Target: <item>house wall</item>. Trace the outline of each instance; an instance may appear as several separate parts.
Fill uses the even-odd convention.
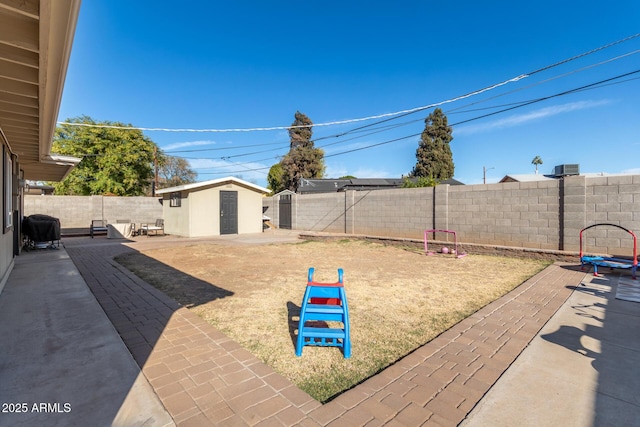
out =
[[[12,169],[10,172],[12,182],[8,183],[4,180],[7,175],[7,171],[5,171],[5,152],[9,152],[9,147],[0,142],[0,181],[1,185],[0,190],[0,280],[0,294],[6,283],[14,265],[14,226],[5,229],[4,223],[5,211],[12,209],[12,221],[14,216],[13,211],[19,208],[12,192],[18,187],[13,185],[16,178]],[[6,206],[5,190],[11,191],[12,206]],[[12,164],[14,170],[18,170],[18,165]]]
[[[578,251],[580,229],[595,223],[613,223],[640,234],[640,175],[588,178],[581,176],[571,176],[561,180],[529,182],[516,182],[482,185],[454,186],[444,185],[428,188],[358,191],[293,196],[292,227],[298,230],[361,234],[385,237],[423,238],[425,229],[448,229],[456,232],[461,242],[552,250]],[[633,240],[629,234],[614,227],[599,227],[585,231],[585,248],[594,252],[629,256],[632,252]],[[274,197],[265,199],[266,215],[274,217],[278,209],[278,199]],[[447,234],[436,234],[435,239],[447,241]]]
[[[158,197],[128,197],[106,196],[62,196],[24,195],[24,216],[35,214],[45,214],[60,219],[61,228],[88,228],[93,220],[105,219],[114,223],[119,219],[128,219],[136,223],[154,223],[156,219],[163,217],[162,203]]]
[[[2,232],[0,235],[0,293],[1,293],[12,269],[14,256],[13,255],[13,236],[11,232]]]

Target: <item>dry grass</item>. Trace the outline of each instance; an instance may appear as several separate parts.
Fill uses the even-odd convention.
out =
[[[436,336],[485,305],[510,291],[550,263],[544,261],[475,255],[458,259],[445,255],[426,256],[420,251],[358,241],[343,241],[236,247],[209,245],[153,250],[121,257],[119,261],[147,281],[197,313],[318,400],[324,401],[370,376]],[[299,310],[309,267],[315,267],[317,282],[336,282],[338,267],[345,271],[345,286],[350,312],[352,337],[352,357],[345,360],[338,348],[305,347],[301,358],[294,356]]]

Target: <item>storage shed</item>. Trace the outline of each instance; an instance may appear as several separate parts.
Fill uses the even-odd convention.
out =
[[[156,191],[156,195],[162,195],[164,227],[164,231],[168,234],[190,237],[200,237],[233,234],[257,233],[262,232],[262,199],[270,190],[234,177],[227,177],[218,179],[167,188]]]

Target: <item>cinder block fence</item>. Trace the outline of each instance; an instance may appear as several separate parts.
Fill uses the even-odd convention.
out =
[[[291,197],[291,228],[297,230],[369,235],[374,236],[422,239],[426,229],[446,229],[456,231],[461,242],[547,250],[578,251],[580,230],[589,225],[597,223],[613,223],[640,234],[640,174],[594,177],[570,176],[555,180],[460,186],[441,185],[429,188],[379,190],[297,195]],[[585,231],[585,247],[593,251],[618,255],[631,255],[633,240],[629,234],[615,227],[599,227]],[[265,214],[278,226],[280,217],[280,195],[264,199]]]
[[[92,220],[104,219],[112,222],[127,219],[137,223],[153,223],[158,218],[162,218],[163,212],[159,197],[127,197],[105,196],[54,196],[24,195],[24,215],[42,214],[51,216],[60,219],[61,229],[80,228],[89,228]]]
[[[579,230],[596,223],[613,223],[640,234],[640,175],[595,176],[570,176],[555,180],[478,185],[444,185],[428,188],[336,192],[319,194],[291,195],[281,204],[281,194],[263,199],[264,212],[277,227],[285,217],[294,230],[328,232],[398,238],[422,239],[425,229],[446,229],[456,231],[459,242],[545,250],[579,251]],[[161,199],[150,197],[68,196],[48,196],[26,195],[24,199],[24,215],[45,214],[60,218],[62,228],[87,228],[93,219],[105,219],[114,222],[119,219],[128,219],[134,222],[152,222],[163,216]],[[614,227],[596,227],[585,232],[585,249],[598,253],[627,256],[632,253],[633,240],[628,233]],[[290,209],[290,213],[279,211],[283,208]],[[447,237],[436,235],[436,239]]]

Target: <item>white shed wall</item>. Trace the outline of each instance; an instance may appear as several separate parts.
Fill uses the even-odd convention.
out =
[[[166,233],[188,237],[203,237],[220,235],[220,191],[236,191],[238,195],[238,234],[257,233],[262,232],[262,203],[263,197],[261,193],[231,182],[218,186],[182,191],[181,207],[170,207],[169,194],[165,194],[163,206]]]

